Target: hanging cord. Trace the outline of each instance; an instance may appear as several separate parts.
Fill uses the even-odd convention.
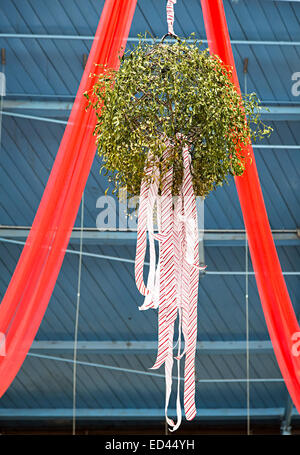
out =
[[[246,314],[246,371],[247,381],[246,385],[247,389],[247,435],[250,435],[250,367],[249,344],[249,311],[248,290],[249,286],[248,285],[248,244],[247,233],[245,230],[245,269],[246,273],[245,278],[245,292]]]
[[[84,215],[84,191],[82,195],[81,208],[81,215],[80,238],[79,260],[78,269],[78,281],[77,292],[76,313],[75,320],[74,341],[74,345],[73,368],[73,417],[72,434],[75,435],[76,433],[76,392],[77,380],[76,382],[77,374],[77,353],[78,331],[79,314],[80,304],[81,278],[82,266],[82,255],[83,237]]]
[[[166,11],[167,15],[167,19],[168,33],[165,34],[158,43],[154,44],[146,54],[148,56],[152,54],[156,50],[157,46],[159,46],[163,44],[164,40],[168,37],[175,39],[181,42],[181,40],[174,32],[174,27],[173,29],[174,23],[174,4],[178,1],[176,0],[167,0]]]
[[[246,377],[247,379],[246,384],[247,406],[247,435],[251,435],[250,428],[250,366],[249,343],[249,304],[248,293],[249,285],[248,262],[248,241],[247,232],[245,229],[245,299],[246,321]],[[247,85],[248,63],[248,58],[244,58],[244,90],[245,96],[247,93]]]
[[[174,27],[173,29],[174,23],[174,3],[175,5],[177,0],[168,0],[167,3],[166,9],[167,15],[168,33],[169,37],[170,36],[176,37],[177,36],[174,32]]]

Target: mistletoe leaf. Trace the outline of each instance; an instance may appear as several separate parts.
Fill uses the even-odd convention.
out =
[[[97,115],[97,123],[94,131],[99,156],[103,159],[101,169],[110,175],[111,184],[116,193],[119,187],[127,187],[128,196],[139,194],[141,182],[144,177],[144,168],[149,154],[160,163],[165,145],[162,140],[162,132],[175,142],[170,159],[163,167],[173,166],[173,193],[177,194],[182,180],[183,172],[182,148],[183,140],[176,140],[176,134],[180,133],[192,146],[191,150],[194,188],[197,195],[205,196],[218,187],[228,182],[228,177],[242,175],[247,164],[251,165],[251,158],[247,149],[251,139],[255,141],[271,134],[272,128],[264,124],[260,119],[260,103],[254,92],[242,97],[231,82],[232,68],[226,67],[218,57],[210,55],[207,49],[200,50],[201,42],[184,40],[169,44],[156,42],[152,45],[144,40],[145,36],[139,36],[139,41],[132,51],[124,53],[119,71],[114,71],[105,66],[101,66],[99,75],[90,75],[96,79],[92,92],[83,94],[89,100],[88,107],[94,108]]]

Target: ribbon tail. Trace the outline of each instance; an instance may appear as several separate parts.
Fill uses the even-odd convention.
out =
[[[179,308],[179,325],[178,346],[178,355],[179,356],[175,357],[177,361],[177,394],[176,403],[177,421],[176,425],[173,425],[173,428],[169,428],[169,431],[173,432],[177,430],[181,424],[182,420],[182,411],[180,397],[180,381],[181,383],[180,374],[180,362],[181,354],[180,356],[181,346],[181,338],[182,322],[181,311]]]

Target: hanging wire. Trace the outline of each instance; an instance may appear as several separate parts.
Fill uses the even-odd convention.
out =
[[[77,355],[78,333],[78,328],[80,304],[81,278],[82,266],[82,255],[83,237],[84,215],[84,191],[82,195],[81,208],[81,215],[80,238],[79,260],[78,269],[78,282],[77,291],[76,314],[75,319],[74,342],[73,369],[73,413],[72,434],[75,435],[76,433],[76,397],[77,375]]]
[[[84,251],[80,252],[79,250],[66,249],[65,252],[69,254],[79,255],[101,259],[119,262],[126,263],[130,263],[134,264],[136,260],[121,257],[105,255]],[[205,275],[240,276],[246,275],[246,271],[221,271],[205,271]],[[17,240],[0,237],[0,243],[6,243],[20,245],[25,245],[26,242]],[[282,271],[283,275],[288,276],[300,276],[300,271],[296,271],[292,272]],[[255,275],[255,273],[251,271],[248,271],[248,275]],[[147,262],[143,265],[148,266],[151,265]]]
[[[247,418],[247,435],[251,435],[250,426],[250,365],[249,342],[249,300],[248,296],[249,286],[248,260],[248,243],[247,230],[245,230],[245,300],[246,322],[246,377],[247,379],[246,384]],[[244,63],[244,90],[245,96],[247,93],[247,85],[248,63],[248,58],[245,58]]]
[[[117,367],[112,365],[102,364],[91,362],[77,360],[77,365],[81,365],[85,366],[114,371],[125,373],[131,373],[135,375],[140,375],[152,377],[156,377],[161,379],[165,379],[165,374],[154,373],[147,371]],[[221,383],[228,383],[235,384],[240,383],[242,384],[247,382],[247,378],[213,378],[211,379],[197,379],[196,382],[200,384]],[[35,353],[28,352],[27,356],[42,359],[56,361],[65,363],[74,364],[74,360],[69,358],[55,356],[51,355]],[[253,378],[249,381],[252,383],[284,383],[284,379],[282,378]],[[178,379],[175,375],[171,377],[175,380]],[[184,381],[184,377],[180,377],[180,381]]]
[[[247,434],[250,435],[250,366],[249,343],[249,304],[248,291],[249,287],[248,280],[249,282],[248,267],[248,239],[246,233],[245,242],[245,264],[246,268],[245,283],[245,289],[246,323],[246,371],[247,381],[246,385],[247,389]]]

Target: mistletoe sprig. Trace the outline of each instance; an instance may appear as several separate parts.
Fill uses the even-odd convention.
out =
[[[191,147],[193,182],[196,194],[204,197],[217,187],[228,181],[228,175],[238,176],[242,175],[249,157],[245,148],[249,143],[270,134],[272,129],[261,122],[259,100],[254,93],[242,97],[230,81],[231,69],[225,66],[218,57],[209,55],[208,50],[200,51],[198,41],[178,40],[171,44],[158,43],[150,44],[140,36],[139,42],[132,51],[124,54],[119,71],[115,72],[105,66],[101,67],[101,76],[90,75],[96,79],[92,92],[85,94],[89,101],[88,107],[92,106],[96,112],[98,121],[94,132],[99,156],[103,158],[101,170],[109,174],[109,180],[113,186],[113,192],[118,192],[119,187],[126,187],[129,194],[135,195],[139,194],[145,166],[151,157],[154,165],[160,167],[162,178],[163,170],[172,165],[174,170],[173,185],[173,193],[177,194],[183,176],[182,147],[187,142]],[[169,162],[162,165],[162,157],[165,146],[164,137],[169,137],[173,145]],[[176,134],[180,132],[180,140]]]

